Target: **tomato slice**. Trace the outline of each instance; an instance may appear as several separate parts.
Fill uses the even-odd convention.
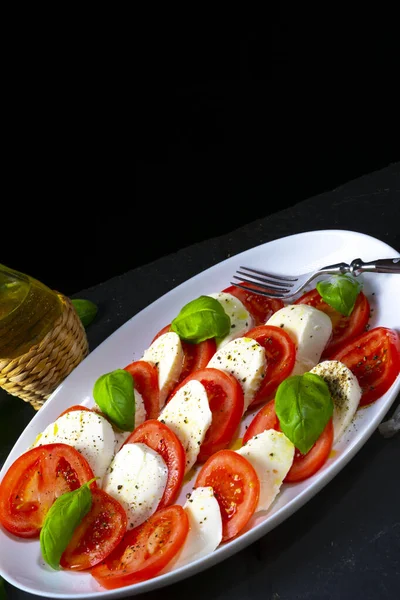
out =
[[[267,361],[267,365],[264,378],[250,406],[253,407],[274,397],[277,388],[281,382],[289,376],[293,369],[295,363],[296,353],[296,348],[295,344],[287,332],[277,326],[260,325],[250,330],[245,336],[255,339],[265,350]]]
[[[332,448],[334,436],[333,420],[330,419],[321,435],[306,455],[304,455],[297,449],[295,449],[294,459],[291,467],[283,482],[292,482],[304,480],[317,472],[327,460]],[[268,429],[275,429],[281,432],[279,421],[275,411],[275,402],[273,398],[255,414],[243,438],[243,444],[247,443],[248,440]]]
[[[137,527],[127,532],[122,540],[112,553],[101,563],[91,569],[91,574],[101,586],[107,589],[114,589],[136,583],[153,578],[172,561],[185,542],[189,529],[189,522],[186,511],[179,505],[171,505],[155,512],[149,519]]]
[[[50,507],[57,498],[64,493],[78,488],[83,484],[94,478],[93,471],[84,457],[74,447],[61,443],[54,443],[36,447],[29,450],[16,459],[9,468],[0,484],[0,523],[10,532],[19,537],[38,537],[46,515]],[[92,482],[91,489],[97,487],[96,482]]]
[[[222,541],[227,541],[238,535],[246,525],[255,511],[258,502],[260,490],[260,483],[255,470],[248,460],[233,450],[223,449],[212,455],[203,465],[196,478],[195,487],[211,486],[220,507],[222,520]]]
[[[392,386],[400,371],[400,334],[395,330],[384,327],[376,327],[360,335],[332,356],[332,360],[342,361],[355,375],[362,389],[362,394],[359,406],[370,404],[382,396]]]
[[[156,419],[154,420],[147,420],[136,428],[134,430],[125,441],[123,445],[130,443],[144,443],[162,456],[168,468],[168,476],[165,490],[157,509],[158,510],[175,502],[184,478],[186,461],[185,451],[183,446],[176,434],[165,424]]]
[[[183,386],[189,381],[194,379],[200,382],[205,388],[207,395],[210,409],[212,413],[212,422],[206,433],[205,437],[201,445],[197,459],[197,463],[203,463],[213,454],[219,450],[227,447],[230,443],[239,426],[243,414],[244,406],[244,399],[242,387],[236,378],[232,375],[215,368],[206,368],[194,372],[183,380],[179,386],[175,389],[171,397]]]
[[[225,293],[230,293],[239,299],[253,317],[255,325],[262,325],[279,309],[283,308],[284,304],[282,300],[274,298],[269,298],[265,296],[245,290],[234,285],[221,290]],[[246,286],[257,289],[256,285],[245,283]]]
[[[122,539],[126,531],[127,525],[127,518],[125,510],[119,502],[102,489],[92,489],[92,504],[90,509],[76,529],[67,547],[60,558],[60,567],[71,570],[88,570],[106,558],[114,549]]]
[[[158,372],[155,366],[145,361],[139,360],[131,363],[124,368],[126,371],[130,372],[133,378],[135,387],[142,396],[146,412],[146,418],[151,419],[156,419],[159,415],[160,410],[159,397]]]
[[[335,309],[322,300],[322,298],[316,288],[314,288],[296,300],[294,304],[308,304],[326,313],[330,318],[332,322],[332,334],[321,356],[321,360],[332,359],[332,355],[345,345],[352,339],[365,331],[367,327],[370,314],[370,305],[366,296],[361,292],[359,293],[353,310],[350,316],[344,316]]]
[[[275,411],[275,400],[271,399],[255,414],[243,437],[242,441],[243,445],[247,443],[254,436],[261,433],[266,430],[271,429],[277,429],[279,425],[278,418]]]
[[[211,358],[216,351],[216,342],[214,338],[197,343],[190,343],[181,339],[181,343],[184,355],[182,370],[177,385],[178,385],[187,377],[192,373],[200,369],[205,369]],[[152,344],[160,335],[171,331],[171,327],[170,324],[161,329],[152,340]]]
[[[293,462],[283,482],[297,482],[308,478],[315,474],[325,463],[329,456],[332,448],[334,436],[333,420],[330,418],[322,433],[309,451],[304,455],[296,448]]]

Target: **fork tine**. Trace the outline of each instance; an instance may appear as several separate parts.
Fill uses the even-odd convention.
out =
[[[250,292],[259,294],[265,296],[275,298],[282,299],[286,297],[286,294],[278,291],[279,290],[270,290],[258,288],[247,286],[233,282],[229,282],[233,285],[240,288]]]
[[[290,281],[286,281],[275,279],[269,279],[265,277],[260,277],[256,275],[250,275],[246,273],[241,271],[237,271],[238,274],[245,276],[241,278],[241,279],[248,282],[255,283],[258,281],[265,286],[270,286],[273,288],[279,288],[284,287],[285,289],[293,287],[295,284]],[[245,277],[249,277],[252,279],[245,279]]]
[[[272,280],[277,280],[287,282],[291,281],[295,282],[298,281],[298,277],[277,275],[272,273],[267,273],[263,271],[255,269],[242,266],[240,266],[240,269],[245,269],[248,273],[246,274],[251,276],[251,272],[261,276],[268,278]]]
[[[241,282],[251,284],[260,288],[270,289],[274,291],[284,293],[290,291],[287,287],[282,284],[278,285],[277,281],[271,283],[267,280],[261,280],[261,278],[254,277],[253,279],[249,279],[245,277],[239,277],[233,274],[233,277]],[[259,279],[261,283],[257,283],[254,279],[258,279]]]

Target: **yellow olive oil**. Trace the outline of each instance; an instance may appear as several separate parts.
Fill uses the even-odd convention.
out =
[[[39,343],[52,328],[55,322],[62,312],[63,308],[62,298],[55,292],[39,281],[30,276],[12,269],[0,264],[0,358],[14,359],[25,353],[34,345]]]

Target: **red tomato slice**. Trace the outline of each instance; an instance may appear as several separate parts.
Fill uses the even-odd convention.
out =
[[[274,399],[271,399],[255,414],[243,437],[242,443],[245,444],[254,436],[268,429],[278,429],[279,423],[275,410],[275,403]]]
[[[181,373],[177,385],[192,373],[200,369],[205,369],[211,358],[216,351],[216,342],[214,338],[197,343],[190,343],[184,340],[181,340],[182,347],[184,355],[184,359]],[[156,334],[152,341],[152,343],[161,335],[170,331],[171,331],[170,323]]]
[[[260,325],[250,330],[245,336],[256,340],[265,350],[267,361],[267,366],[263,380],[250,406],[253,407],[274,397],[277,388],[281,382],[289,376],[293,369],[295,363],[296,353],[296,347],[294,343],[287,332],[277,326]]]
[[[309,477],[318,471],[326,461],[329,456],[333,444],[334,432],[332,419],[330,419],[323,432],[314,445],[305,456],[297,449],[295,449],[295,456],[291,467],[284,480],[286,482],[293,482],[303,480]],[[243,438],[243,444],[247,443],[248,440],[264,431],[272,428],[281,431],[278,418],[275,411],[275,402],[273,398],[264,406],[259,411],[253,418]]]
[[[123,445],[130,443],[144,443],[162,456],[168,468],[168,475],[166,487],[162,498],[158,506],[157,510],[173,503],[176,499],[183,481],[185,471],[186,457],[184,447],[176,435],[167,425],[156,419],[154,420],[147,420],[136,428],[134,430],[125,441]]]
[[[197,462],[202,463],[206,461],[211,455],[229,445],[240,423],[244,408],[244,401],[243,390],[237,379],[232,375],[215,368],[206,368],[201,370],[196,371],[183,380],[179,386],[175,389],[171,397],[183,386],[189,381],[194,379],[201,382],[206,390],[207,395],[212,416],[212,421],[201,444]]]
[[[324,430],[311,449],[304,455],[296,448],[293,462],[291,467],[284,480],[284,482],[295,482],[304,480],[315,474],[324,464],[328,458],[332,448],[334,436],[333,420],[331,418],[328,422]]]
[[[124,368],[126,370],[131,373],[134,381],[134,385],[137,390],[142,396],[146,412],[146,418],[151,419],[156,419],[159,415],[160,410],[159,397],[158,372],[156,367],[145,361],[139,360],[131,363]]]
[[[127,532],[121,542],[106,559],[91,570],[92,575],[100,585],[107,589],[115,589],[153,578],[171,562],[183,545],[189,530],[189,522],[186,511],[179,505],[171,505],[155,512],[150,518],[139,526]]]
[[[66,569],[82,571],[89,569],[105,559],[114,549],[122,539],[126,531],[127,523],[127,518],[125,510],[119,502],[103,490],[98,488],[92,490],[92,503],[90,511],[85,516],[74,532],[72,537],[60,560],[60,566]]]
[[[360,291],[353,310],[350,316],[345,316],[341,314],[335,309],[323,301],[316,288],[305,294],[295,301],[295,304],[308,304],[326,313],[330,318],[332,322],[332,335],[323,352],[320,360],[332,359],[332,355],[352,339],[365,331],[367,326],[370,315],[370,305],[366,296]]]
[[[400,334],[393,329],[382,327],[376,327],[360,335],[332,356],[332,360],[342,361],[355,375],[362,389],[362,395],[358,406],[364,406],[377,400],[392,386],[400,371]]]
[[[222,536],[222,541],[227,541],[238,535],[246,525],[255,511],[258,502],[260,490],[260,483],[255,470],[248,460],[233,450],[223,449],[212,455],[202,467],[196,478],[195,488],[205,486],[211,486],[220,507],[223,527]]]
[[[7,471],[0,485],[0,523],[11,533],[20,537],[38,537],[46,515],[53,502],[63,493],[77,489],[83,484],[94,478],[93,471],[84,457],[74,447],[61,443],[53,443],[32,448],[17,458]],[[92,482],[91,489],[97,487],[96,482]]]
[[[259,294],[248,291],[233,285],[222,290],[225,293],[230,293],[239,299],[243,304],[252,316],[256,325],[264,325],[270,317],[279,309],[283,308],[284,304],[282,300],[273,298],[269,298]],[[255,285],[245,283],[246,286],[257,289]]]

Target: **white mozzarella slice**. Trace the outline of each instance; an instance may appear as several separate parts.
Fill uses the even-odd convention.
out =
[[[74,410],[64,414],[57,419],[44,430],[42,434],[37,437],[34,446],[38,446],[51,443],[64,443],[72,446],[81,453],[88,462],[92,469],[95,476],[102,479],[114,455],[116,439],[114,431],[111,425],[106,418],[94,411],[78,410]]]
[[[339,439],[350,424],[357,410],[362,394],[362,390],[356,377],[348,367],[342,363],[338,361],[327,360],[320,363],[313,368],[310,372],[321,376],[327,384],[334,404],[333,418],[334,436],[334,443]]]
[[[114,454],[116,454],[121,448],[131,433],[130,431],[124,432],[126,431],[122,432],[115,432],[115,439],[116,437],[115,445],[115,449]]]
[[[273,429],[269,429],[257,434],[236,452],[250,461],[256,472],[260,481],[260,491],[259,500],[256,510],[259,511],[268,509],[276,497],[280,490],[282,483],[290,468],[293,462],[295,451],[294,444],[283,433]]]
[[[227,315],[229,316],[231,323],[230,331],[226,336],[216,339],[217,350],[232,340],[245,334],[254,326],[254,319],[240,300],[230,293],[220,292],[219,293],[209,294],[209,296],[219,301]]]
[[[145,407],[142,395],[135,389],[134,388],[135,406],[135,427],[139,426],[141,424],[146,420],[147,416]]]
[[[207,365],[210,368],[215,368],[231,374],[238,380],[243,390],[244,396],[244,413],[253,399],[260,386],[265,374],[267,362],[264,348],[255,340],[244,336],[233,340],[218,350],[212,357]]]
[[[275,312],[268,320],[265,324],[279,327],[286,331],[296,345],[296,360],[291,375],[301,375],[315,366],[319,361],[322,353],[332,334],[332,322],[327,314],[309,305],[303,304],[292,304],[284,307]]]
[[[189,532],[182,548],[179,554],[173,564],[174,569],[199,559],[213,552],[220,545],[222,538],[222,519],[219,505],[214,495],[213,488],[209,486],[204,487],[198,487],[193,490],[183,506],[188,516],[189,522]]]
[[[205,389],[202,383],[196,380],[189,381],[176,392],[163,409],[158,418],[162,422],[168,425],[177,436],[181,442],[185,450],[186,456],[186,464],[185,473],[187,473],[195,463],[197,459],[201,445],[204,440],[206,433],[212,422],[212,413],[209,406],[208,397]]]
[[[128,528],[132,528],[141,524],[155,512],[164,493],[168,476],[168,468],[161,455],[143,443],[128,443],[121,448],[112,461],[104,478],[102,488],[121,503],[127,514]]]
[[[178,381],[183,367],[184,354],[180,338],[177,333],[171,331],[159,336],[145,351],[141,360],[148,362],[157,368],[160,397],[160,410],[162,409],[167,398]]]

